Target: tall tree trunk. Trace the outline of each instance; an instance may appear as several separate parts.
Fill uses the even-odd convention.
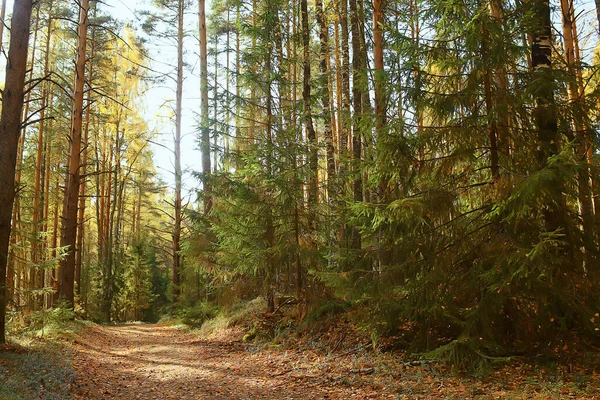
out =
[[[43,229],[40,225],[40,219],[43,219],[43,210],[45,199],[42,194],[43,173],[45,172],[43,164],[44,150],[45,119],[46,107],[48,95],[47,87],[49,83],[44,81],[42,84],[41,103],[39,115],[40,119],[38,130],[36,158],[36,166],[34,188],[33,208],[32,215],[33,240],[31,246],[31,258],[34,269],[40,260],[41,254],[41,242],[40,233]],[[52,27],[53,20],[50,14],[52,6],[52,2],[50,2],[46,30],[46,38],[44,60],[44,67],[43,76],[46,77],[49,73],[49,62]],[[44,285],[44,271],[40,269],[35,270],[36,280],[36,287],[41,289]],[[43,299],[40,298],[39,302],[42,306]]]
[[[88,155],[89,131],[90,125],[92,100],[91,102],[92,89],[93,69],[95,53],[95,43],[96,29],[94,25],[91,35],[90,58],[88,73],[88,87],[85,116],[85,121],[82,153],[81,174],[83,178],[80,187],[79,199],[78,222],[77,242],[75,266],[75,286],[77,295],[81,296],[82,292],[81,281],[83,256],[85,235],[85,220],[86,198],[87,173]],[[97,13],[97,3],[94,3],[93,18],[95,18]]]
[[[339,134],[340,138],[340,151],[339,174],[345,180],[345,173],[347,169],[348,149],[350,148],[349,141],[349,137],[351,129],[350,90],[350,62],[349,39],[348,14],[348,0],[339,0],[339,12],[341,36],[341,44],[342,58],[341,71],[342,93],[342,107],[340,119],[341,121],[341,129]],[[345,182],[342,186],[345,187]]]
[[[15,178],[15,190],[17,190],[12,212],[13,227],[10,241],[8,265],[8,290],[17,293],[17,304],[21,305],[24,301],[29,307],[33,306],[32,301],[32,294],[35,287],[34,281],[35,271],[35,267],[29,267],[24,248],[19,250],[16,244],[22,241],[21,205],[21,196],[19,195],[23,166],[26,132],[26,125],[22,125],[21,132],[18,144],[16,169]],[[35,19],[34,36],[32,43],[31,57],[28,80],[32,82],[36,55],[37,36],[39,23],[39,9],[38,7]],[[28,91],[25,99],[21,118],[25,122],[29,115],[30,100],[32,91]],[[20,259],[21,268],[17,269],[18,263]]]
[[[177,17],[178,21],[177,34],[177,75],[176,82],[175,139],[174,143],[175,165],[175,190],[174,213],[173,246],[173,267],[172,290],[172,299],[174,304],[177,302],[180,292],[181,258],[181,246],[180,242],[181,236],[182,200],[181,196],[182,182],[181,157],[181,137],[182,105],[183,77],[183,66],[184,4],[184,0],[178,0],[178,8]]]
[[[596,242],[595,221],[590,182],[590,174],[587,156],[588,148],[591,142],[588,137],[589,128],[586,123],[588,119],[582,107],[584,93],[579,88],[579,83],[576,70],[576,60],[575,45],[577,41],[573,27],[574,15],[573,0],[561,0],[562,20],[564,49],[570,81],[568,86],[570,101],[575,108],[573,112],[573,121],[577,146],[575,151],[577,160],[580,164],[578,170],[578,194],[583,226],[583,238],[586,251],[586,263],[589,268],[594,263],[593,256],[596,252]]]
[[[537,87],[535,99],[534,118],[537,130],[538,162],[540,168],[544,168],[547,164],[549,158],[558,153],[558,122],[554,97],[552,70],[552,33],[551,13],[549,0],[535,0],[535,8],[537,23],[531,35],[533,44],[531,52],[532,68]],[[564,198],[559,184],[549,183],[549,197],[545,199],[543,211],[547,231],[552,232],[560,228],[566,228],[564,214],[566,207]]]
[[[64,208],[61,235],[61,246],[67,248],[67,252],[63,260],[61,260],[59,280],[59,299],[65,301],[69,307],[74,307],[74,290],[75,260],[77,229],[77,215],[80,178],[82,130],[83,120],[83,108],[85,73],[86,51],[88,19],[89,0],[81,0],[80,5],[78,33],[78,45],[73,99],[72,124],[69,140],[69,158],[65,189]]]
[[[383,27],[384,23],[383,12],[383,0],[373,0],[373,39],[374,73],[375,105],[376,127],[378,137],[386,123],[386,115],[385,111],[386,107],[385,84],[384,59],[383,50]]]
[[[363,202],[363,184],[361,168],[362,146],[361,129],[362,131],[363,112],[367,112],[363,108],[363,91],[365,67],[366,67],[363,57],[363,50],[361,42],[361,34],[358,7],[357,0],[350,0],[350,19],[352,28],[351,32],[352,52],[352,69],[353,74],[352,87],[353,107],[354,111],[353,120],[352,138],[353,178],[353,198],[355,202]],[[361,248],[361,238],[357,228],[353,226],[352,230],[351,247],[356,250]]]
[[[50,212],[50,203],[51,169],[52,141],[51,136],[46,134],[45,136],[44,179],[44,206],[42,219],[43,223],[42,231],[46,234],[48,232]],[[47,269],[45,278],[46,284],[51,286],[53,285],[54,269]],[[45,297],[45,308],[49,308],[52,307],[53,293],[47,293]],[[50,242],[48,237],[44,234],[45,238],[43,244],[46,251],[50,246]],[[48,110],[52,110],[53,102],[53,96],[50,96],[48,103]],[[48,131],[52,132],[52,120],[50,120],[48,126]]]
[[[205,0],[198,0],[199,10],[200,42],[200,84],[201,106],[201,148],[202,158],[203,188],[204,210],[207,215],[212,205],[212,198],[210,194],[210,185],[209,180],[211,173],[210,140],[208,109],[209,111],[208,88],[208,75],[207,42],[206,21]]]
[[[304,120],[308,145],[308,161],[309,165],[308,200],[309,223],[311,234],[316,229],[314,216],[318,198],[317,178],[318,174],[318,151],[316,133],[313,123],[311,108],[311,88],[310,84],[311,78],[310,37],[307,0],[301,0],[300,4],[301,10],[302,37],[303,47],[303,92],[302,92],[304,107]]]
[[[241,91],[241,82],[239,78],[241,70],[241,33],[239,29],[240,23],[240,6],[238,2],[236,5],[236,18],[235,23],[236,27],[235,62],[236,70],[235,77],[236,85],[235,108],[235,126],[236,160],[236,168],[239,168],[240,164],[239,155],[242,148],[241,143],[243,139],[240,127],[240,120],[239,116],[241,115],[240,99]]]
[[[4,89],[2,93],[2,108],[0,116],[0,344],[6,343],[5,328],[5,319],[7,299],[6,292],[6,270],[11,229],[11,222],[13,203],[15,195],[15,182],[16,162],[24,95],[24,87],[26,71],[32,7],[32,0],[15,0],[11,25],[11,33],[5,77]]]
[[[319,34],[320,40],[320,61],[319,65],[321,75],[320,79],[321,83],[321,102],[323,110],[324,120],[324,133],[326,144],[327,172],[327,187],[328,197],[330,202],[335,198],[335,169],[333,128],[331,106],[332,102],[329,91],[331,76],[330,78],[329,63],[330,54],[329,47],[329,38],[328,27],[326,17],[321,0],[315,0],[317,18],[320,28]]]
[[[34,293],[39,288],[37,285],[38,269],[36,265],[37,261],[27,262],[27,249],[23,249],[21,258],[25,267],[23,273],[24,278],[28,273],[28,279],[21,280],[24,289],[24,293],[26,293],[27,305],[32,311],[37,308],[37,299]],[[34,18],[35,22],[33,30],[33,36],[31,46],[31,58],[29,66],[29,74],[27,78],[29,82],[33,81],[37,52],[37,38],[39,30],[40,14],[40,8],[38,5]],[[19,188],[21,184],[24,157],[25,153],[25,141],[27,134],[27,124],[23,125],[20,138],[18,159],[17,160],[16,187]],[[23,116],[22,118],[24,123],[30,118],[30,110],[32,90],[28,90],[26,94]],[[14,208],[16,219],[21,225],[21,209],[20,196],[17,196]],[[33,247],[36,247],[37,238],[34,238],[34,242]]]
[[[120,258],[120,246],[119,229],[121,220],[119,213],[120,207],[121,190],[122,186],[119,181],[121,169],[121,151],[124,133],[121,128],[122,116],[119,112],[115,127],[115,132],[114,151],[111,152],[111,156],[114,155],[114,163],[110,169],[111,173],[109,178],[112,183],[109,187],[112,188],[112,199],[109,203],[107,209],[107,247],[107,270],[108,284],[106,285],[105,300],[105,314],[106,322],[110,322],[117,317],[112,315],[112,306],[114,295],[114,282],[113,277],[119,273],[116,271],[117,262]],[[109,188],[108,194],[110,200],[111,193]]]
[[[103,283],[103,310],[105,315],[105,319],[108,323],[111,319],[112,288],[113,282],[112,249],[111,244],[112,237],[111,214],[112,206],[111,196],[113,189],[113,185],[112,172],[114,167],[114,159],[115,151],[113,151],[113,145],[116,141],[111,138],[105,133],[105,149],[107,161],[103,170],[103,174],[106,174],[105,179],[105,190],[103,195],[104,201],[101,218],[103,219],[102,225],[104,229],[102,233],[103,242],[102,257],[104,270]]]
[[[272,49],[273,41],[271,35],[272,30],[269,29],[267,41],[267,48],[265,58],[265,72],[267,75],[265,93],[265,99],[266,119],[265,123],[266,143],[266,176],[271,177],[273,173],[273,122],[274,124],[272,91],[273,79],[273,75],[271,65]],[[267,248],[266,257],[266,265],[267,269],[266,273],[265,286],[267,305],[267,312],[272,313],[275,309],[275,265],[274,254],[275,250],[274,245],[274,230],[273,215],[271,207],[267,207],[266,214],[265,240]],[[273,8],[273,0],[267,0],[267,13],[277,13],[278,11]],[[268,200],[274,200],[272,197]]]
[[[212,123],[213,143],[213,161],[212,166],[214,174],[216,174],[218,170],[218,107],[218,88],[219,52],[218,46],[219,42],[219,34],[215,31],[214,38],[214,54],[213,97],[213,119]]]
[[[386,108],[387,110],[387,100],[385,84],[386,80],[384,65],[384,54],[383,31],[384,25],[383,4],[383,0],[373,0],[373,49],[374,71],[375,112],[375,127],[376,143],[378,143],[384,133],[384,129],[387,122]],[[379,195],[381,200],[386,194],[386,184],[382,179],[378,186]]]
[[[294,129],[296,133],[297,118],[298,96],[297,86],[298,78],[298,67],[296,61],[298,57],[297,44],[297,39],[298,13],[297,0],[292,0],[292,10],[291,33],[293,38],[292,43],[291,55],[294,62],[291,63],[291,82],[293,82],[291,93],[291,103],[292,107],[290,124]],[[296,278],[296,293],[300,313],[303,313],[303,306],[300,301],[303,297],[305,275],[305,269],[303,268],[300,249],[300,239],[301,235],[300,218],[300,210],[303,204],[303,198],[296,200],[294,207],[294,224],[295,242],[297,250],[295,256]],[[299,158],[298,151],[295,149],[292,160],[292,165],[294,173],[294,179],[298,182],[300,182],[298,174],[298,164]],[[299,183],[298,191],[303,194],[302,183]]]
[[[495,96],[497,119],[497,142],[499,157],[509,157],[509,115],[508,92],[508,81],[506,67],[502,65],[494,69],[494,79],[496,86]],[[501,0],[490,0],[490,9],[491,15],[498,25],[502,25],[502,13]]]
[[[228,7],[226,13],[226,28],[227,26],[225,49],[226,57],[225,66],[226,64],[225,79],[225,104],[227,104],[224,117],[223,128],[225,144],[224,155],[224,162],[223,169],[228,172],[231,166],[230,161],[230,136],[231,138],[230,123],[231,111],[230,102],[231,102],[230,89],[230,46],[231,25],[230,18],[230,7]]]
[[[493,181],[497,181],[500,177],[499,163],[498,146],[498,129],[497,120],[494,112],[494,108],[492,88],[492,68],[490,64],[490,56],[489,33],[484,22],[482,25],[481,56],[483,63],[483,77],[484,95],[486,110],[487,125],[490,149],[490,168]]]
[[[338,9],[336,20],[334,24],[334,48],[335,70],[335,89],[336,97],[337,115],[336,138],[335,144],[337,153],[336,166],[336,172],[339,172],[340,164],[340,160],[342,152],[342,114],[343,110],[342,101],[342,65],[340,51],[341,46],[339,34],[339,23],[340,15]]]
[[[57,255],[59,224],[59,218],[61,198],[59,194],[61,192],[60,187],[60,180],[61,176],[60,169],[60,162],[56,162],[56,179],[54,183],[54,200],[53,219],[51,248],[52,246],[52,258],[56,259]],[[53,270],[52,286],[53,290],[51,305],[58,303],[58,291],[59,287],[58,283],[60,266],[59,266]]]

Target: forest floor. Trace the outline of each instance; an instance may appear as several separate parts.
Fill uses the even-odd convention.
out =
[[[73,366],[76,372],[73,387],[73,396],[78,399],[301,399],[530,399],[568,398],[600,399],[600,377],[595,373],[564,373],[559,370],[550,371],[527,365],[509,366],[496,371],[483,380],[452,373],[440,365],[413,365],[358,347],[326,353],[308,349],[294,350],[242,342],[240,332],[227,332],[221,335],[202,337],[173,326],[133,324],[120,326],[94,326],[78,335],[72,345]]]

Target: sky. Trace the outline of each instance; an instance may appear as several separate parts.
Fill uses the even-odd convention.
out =
[[[196,68],[184,70],[184,83],[182,121],[182,140],[181,145],[182,153],[183,187],[184,203],[189,200],[192,204],[196,199],[195,191],[200,185],[198,181],[190,175],[192,171],[201,171],[201,156],[197,139],[197,112],[200,107],[199,91],[200,87],[197,62],[198,55],[198,41],[191,35],[185,39],[186,58],[187,64]],[[163,85],[149,88],[144,97],[144,101],[146,108],[145,113],[149,127],[158,134],[155,140],[160,144],[153,144],[154,160],[158,172],[163,180],[173,189],[174,183],[174,158],[172,153],[174,133],[175,129],[174,124],[167,116],[173,113],[175,94],[175,81],[168,81]],[[139,9],[148,8],[148,1],[134,0],[104,0],[103,9],[120,19],[124,21],[131,21],[134,25],[139,25]],[[162,71],[170,70],[169,64],[176,61],[177,55],[175,48],[163,45],[158,46],[149,41],[147,47],[153,60],[151,64],[152,69]],[[190,13],[186,14],[184,22],[187,30],[196,32],[198,26],[195,8]]]
[[[196,200],[196,190],[200,185],[197,179],[193,178],[191,173],[195,171],[201,171],[201,153],[198,146],[196,125],[198,125],[196,116],[200,108],[199,92],[200,88],[198,65],[198,42],[192,34],[184,40],[185,60],[192,67],[192,71],[188,68],[184,73],[183,109],[182,114],[182,140],[181,144],[183,177],[182,177],[184,204],[189,201],[192,205]],[[157,134],[155,140],[158,144],[152,144],[155,166],[161,178],[171,190],[174,190],[174,172],[173,141],[175,128],[173,123],[167,116],[173,114],[175,94],[175,83],[172,81],[163,85],[151,87],[146,91],[143,101],[145,108],[146,121],[150,129]],[[123,22],[132,22],[134,27],[140,25],[139,10],[150,8],[151,0],[102,0],[101,8]],[[157,45],[150,39],[147,44],[151,59],[151,69],[163,72],[170,71],[169,64],[176,62],[177,54],[174,46]],[[194,34],[198,29],[197,13],[194,7],[185,16],[185,29]],[[12,13],[13,1],[8,0],[6,6],[6,16],[8,20]],[[4,57],[0,57],[1,61],[0,71],[4,70]]]

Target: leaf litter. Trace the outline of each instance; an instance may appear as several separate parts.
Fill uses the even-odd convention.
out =
[[[334,352],[308,346],[300,340],[295,348],[289,346],[272,346],[242,342],[243,332],[231,330],[224,334],[202,337],[173,326],[136,324],[120,326],[95,326],[78,335],[72,345],[74,368],[77,372],[73,386],[73,396],[77,399],[250,399],[437,399],[561,399],[565,398],[600,399],[600,377],[596,372],[580,371],[547,370],[534,365],[524,364],[507,365],[483,379],[455,373],[442,364],[405,362],[395,354],[374,352],[369,345],[341,346]]]

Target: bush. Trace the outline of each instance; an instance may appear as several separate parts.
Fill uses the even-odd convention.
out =
[[[178,312],[178,316],[181,320],[182,323],[193,328],[197,328],[201,327],[204,322],[208,320],[216,317],[217,313],[217,308],[210,303],[206,302],[201,302],[191,307],[187,307],[182,309]]]

